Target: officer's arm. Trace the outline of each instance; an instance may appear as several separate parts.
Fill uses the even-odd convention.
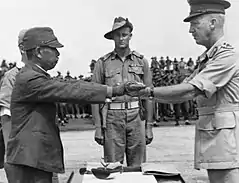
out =
[[[149,66],[148,62],[145,58],[144,61],[144,74],[143,81],[146,86],[151,87],[153,86],[152,81],[152,76]],[[149,123],[153,121],[153,101],[149,99],[147,99],[146,102],[146,121]]]
[[[154,90],[154,98],[161,103],[181,103],[185,101],[191,100],[199,95],[204,95],[204,93],[197,88],[191,84],[187,83],[182,83],[176,85],[161,87],[155,87]]]
[[[13,94],[18,97],[14,97],[14,101],[23,102],[34,102],[55,103],[53,102],[79,103],[83,104],[88,103],[93,104],[100,103],[104,103],[108,95],[108,87],[97,83],[78,81],[74,83],[63,82],[55,80],[56,79],[51,79],[42,74],[38,73],[33,75],[25,77],[21,76],[17,81],[13,90]],[[18,95],[20,91],[21,95]],[[13,101],[13,96],[12,99]]]
[[[197,74],[194,72],[189,78],[184,80],[182,84],[172,86],[155,88],[154,94],[156,99],[160,101],[165,103],[170,101],[174,103],[181,102],[188,100],[190,100],[199,95],[209,98],[219,89],[225,86],[233,77],[238,70],[238,56],[230,46],[226,47],[221,47],[219,52],[214,55],[214,61],[209,64]]]
[[[0,106],[3,106],[8,108],[9,110],[10,108],[10,103],[12,91],[15,81],[15,75],[14,70],[13,70],[6,72],[2,79],[1,84],[1,86],[0,91],[1,89],[0,96]]]
[[[101,60],[100,61],[99,59],[95,65],[94,71],[93,74],[92,81],[98,83],[103,83],[103,78],[104,80],[103,75],[104,77],[103,69],[103,65]],[[95,104],[93,105],[92,106],[92,114],[93,120],[95,124],[96,127],[101,127],[101,119],[100,110],[100,106],[99,104]]]

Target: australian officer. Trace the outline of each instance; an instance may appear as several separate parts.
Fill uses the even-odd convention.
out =
[[[198,66],[192,74],[181,84],[165,87],[160,87],[154,88],[152,93],[157,100],[168,102],[178,102],[187,101],[196,98],[198,106],[199,115],[199,119],[196,124],[195,147],[195,169],[207,169],[209,179],[211,183],[237,183],[239,180],[239,94],[239,54],[233,46],[225,39],[224,35],[225,9],[230,8],[230,2],[223,0],[190,0],[191,11],[189,16],[183,21],[190,22],[190,27],[189,31],[192,35],[197,44],[205,46],[207,50],[199,57],[200,61]],[[138,93],[145,93],[150,90],[144,90]]]

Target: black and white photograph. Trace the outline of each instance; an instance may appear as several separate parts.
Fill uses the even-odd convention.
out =
[[[0,8],[1,25],[0,38],[0,107],[0,183],[179,183],[239,183],[239,0],[120,0],[40,0],[2,0]]]

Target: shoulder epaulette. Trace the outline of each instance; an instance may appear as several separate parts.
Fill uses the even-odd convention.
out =
[[[213,57],[221,54],[232,50],[235,48],[229,44],[225,42],[223,44],[217,47],[215,48],[217,48],[213,55]]]
[[[105,61],[111,56],[112,52],[111,52],[109,53],[108,53],[105,55],[101,57],[100,56],[100,60]]]
[[[143,57],[145,56],[135,51],[133,51],[132,54],[141,59],[145,58]]]
[[[235,49],[228,43],[224,42],[220,47],[220,48],[227,49]]]

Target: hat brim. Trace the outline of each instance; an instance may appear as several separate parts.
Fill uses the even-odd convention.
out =
[[[53,41],[46,45],[53,48],[61,48],[65,46],[63,45],[57,40],[56,40],[54,41]]]
[[[186,22],[190,22],[192,19],[202,15],[206,13],[195,13],[193,14],[192,14],[187,17],[182,21]]]
[[[112,40],[113,38],[113,33],[117,30],[120,28],[116,29],[105,34],[104,37],[107,39]]]
[[[231,3],[227,1],[222,1],[221,4],[225,7],[223,8],[228,9],[231,5]]]

